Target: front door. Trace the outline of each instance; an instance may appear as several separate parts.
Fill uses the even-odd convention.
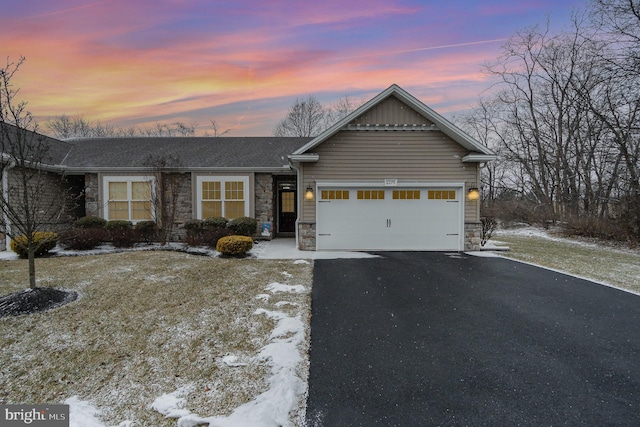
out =
[[[295,186],[281,185],[278,191],[278,233],[295,233],[295,223],[297,215],[296,208],[297,203],[296,200],[296,195]]]

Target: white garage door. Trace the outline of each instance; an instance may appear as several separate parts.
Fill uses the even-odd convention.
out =
[[[461,250],[463,229],[462,212],[462,189],[453,187],[413,188],[350,188],[334,186],[318,188],[316,235],[317,250]]]

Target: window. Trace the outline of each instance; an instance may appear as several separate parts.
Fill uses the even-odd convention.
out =
[[[429,190],[428,193],[428,199],[445,200],[455,200],[456,198],[456,191],[454,190]]]
[[[421,195],[421,194],[420,190],[394,190],[393,193],[393,199],[396,200],[419,200]]]
[[[362,200],[383,200],[385,197],[385,191],[383,190],[358,190],[357,193],[357,199]]]
[[[349,190],[322,190],[322,199],[325,200],[348,200],[349,198]]]
[[[108,220],[125,220],[135,222],[149,220],[153,220],[152,203],[152,178],[146,177],[105,177],[103,181],[105,190],[105,218]]]
[[[223,217],[230,219],[246,216],[249,216],[249,204],[248,200],[249,178],[242,176],[201,176],[197,178],[198,186],[198,218],[202,219],[214,217]]]

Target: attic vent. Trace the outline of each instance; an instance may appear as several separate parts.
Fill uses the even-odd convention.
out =
[[[366,125],[358,124],[350,124],[345,127],[346,130],[365,131],[437,131],[439,130],[436,125],[418,124],[364,124]]]

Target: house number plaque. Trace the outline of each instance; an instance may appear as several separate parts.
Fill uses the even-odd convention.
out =
[[[391,186],[397,186],[397,179],[385,179],[384,181],[384,185],[388,187]]]

